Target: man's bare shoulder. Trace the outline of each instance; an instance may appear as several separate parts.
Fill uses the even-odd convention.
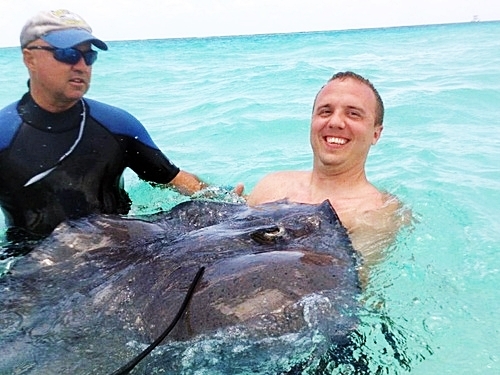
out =
[[[375,263],[383,250],[393,243],[399,230],[403,227],[411,224],[412,219],[411,210],[407,207],[395,196],[388,194],[384,194],[384,204],[377,208],[359,212],[354,216],[348,218],[346,225],[349,231],[351,239],[355,248],[363,255],[366,261]]]
[[[267,175],[260,180],[247,198],[247,204],[253,206],[264,203],[278,200],[288,198],[290,190],[295,190],[297,186],[301,184],[310,176],[310,172],[304,171],[276,171],[278,172],[273,172]]]

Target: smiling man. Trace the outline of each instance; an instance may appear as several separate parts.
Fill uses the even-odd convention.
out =
[[[354,247],[367,257],[375,255],[376,251],[393,239],[402,219],[397,214],[400,204],[396,197],[381,191],[368,181],[365,171],[365,165],[370,148],[379,141],[383,128],[384,106],[379,94],[368,80],[353,72],[338,72],[318,92],[313,107],[310,132],[310,141],[313,152],[313,171],[286,171],[276,172],[265,176],[248,196],[247,203],[252,206],[283,199],[301,203],[318,204],[326,200],[330,201],[345,227],[349,230]]]
[[[23,60],[29,72],[29,90],[20,100],[0,110],[0,205],[4,212],[8,228],[7,237],[11,241],[42,237],[48,234],[63,220],[98,213],[126,214],[129,210],[131,202],[123,186],[122,174],[128,166],[144,180],[172,186],[183,193],[190,194],[206,186],[197,177],[178,168],[159,150],[141,123],[128,112],[84,97],[90,86],[92,69],[99,53],[91,47],[107,51],[108,45],[92,35],[91,27],[79,16],[66,10],[40,12],[26,22],[20,37]]]

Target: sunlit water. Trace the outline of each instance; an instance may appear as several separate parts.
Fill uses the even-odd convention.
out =
[[[379,90],[386,106],[385,128],[380,142],[372,151],[367,164],[368,177],[379,187],[397,195],[415,215],[413,225],[401,232],[396,243],[386,250],[384,261],[375,267],[364,297],[366,304],[357,341],[374,374],[500,374],[500,329],[498,324],[500,272],[500,196],[500,37],[500,22],[419,27],[216,38],[111,42],[109,51],[100,53],[93,75],[93,84],[88,96],[127,109],[143,122],[160,148],[180,167],[196,174],[211,184],[229,189],[238,182],[244,182],[247,193],[264,174],[277,170],[311,168],[311,156],[308,135],[312,101],[319,88],[335,71],[352,70],[369,78]],[[17,99],[25,92],[27,75],[17,48],[2,48],[0,52],[0,107]],[[127,172],[126,183],[134,202],[133,213],[149,213],[169,208],[185,199],[172,191],[155,189]]]

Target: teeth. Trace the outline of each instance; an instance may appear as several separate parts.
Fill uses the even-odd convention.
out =
[[[331,144],[336,144],[343,145],[348,142],[347,141],[347,140],[343,138],[333,137],[326,137],[326,141]]]

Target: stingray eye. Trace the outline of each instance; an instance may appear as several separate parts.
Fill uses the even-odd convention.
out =
[[[274,244],[278,240],[285,236],[285,227],[273,226],[271,227],[265,228],[257,230],[251,233],[250,236],[253,240],[260,244]]]

